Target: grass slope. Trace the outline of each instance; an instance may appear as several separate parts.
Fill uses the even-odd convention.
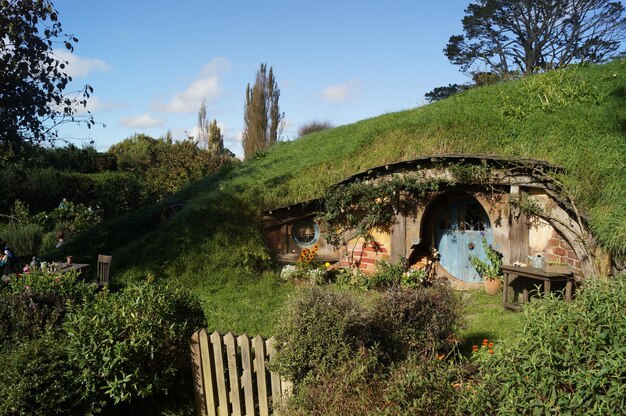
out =
[[[100,225],[75,242],[74,248],[90,260],[99,252],[114,253],[114,274],[121,283],[139,279],[151,272],[159,278],[176,279],[200,295],[212,329],[271,334],[277,308],[292,289],[278,283],[270,272],[257,277],[268,257],[261,239],[259,214],[264,209],[322,196],[328,186],[358,172],[386,163],[428,155],[452,153],[470,153],[541,159],[566,168],[561,179],[579,209],[588,215],[591,228],[599,242],[614,254],[626,256],[626,59],[603,65],[574,67],[508,83],[471,90],[430,105],[411,110],[388,114],[313,134],[292,142],[279,143],[254,159],[220,172],[194,184],[162,204],[135,211]],[[161,209],[170,202],[183,202],[183,209],[170,220],[161,222]]]

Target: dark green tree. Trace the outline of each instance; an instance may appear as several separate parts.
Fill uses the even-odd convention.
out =
[[[448,97],[455,94],[466,90],[472,87],[468,85],[458,84],[448,84],[448,86],[437,87],[430,91],[425,94],[425,99],[430,103],[435,102]]]
[[[625,6],[620,2],[600,0],[478,0],[467,7],[462,21],[464,34],[451,36],[444,52],[452,64],[460,66],[463,72],[487,71],[505,77],[510,74],[527,74],[580,62],[600,62],[616,54],[626,33],[626,20],[623,16]]]
[[[246,90],[246,100],[244,110],[244,130],[242,136],[242,142],[245,159],[249,159],[262,149],[269,147],[278,141],[282,131],[284,117],[284,113],[280,113],[279,104],[280,91],[273,74],[273,70],[270,66],[268,73],[266,64],[261,64],[260,69],[257,71],[255,83],[252,88],[248,84]]]
[[[15,141],[26,141],[39,142],[45,140],[54,140],[58,138],[56,127],[65,122],[84,122],[90,127],[94,122],[90,115],[83,117],[77,115],[78,108],[86,106],[86,101],[93,90],[88,84],[79,91],[65,92],[69,82],[73,79],[65,72],[67,63],[54,56],[54,48],[58,45],[73,52],[73,44],[79,40],[63,32],[57,11],[49,0],[1,0],[0,8],[0,144]]]

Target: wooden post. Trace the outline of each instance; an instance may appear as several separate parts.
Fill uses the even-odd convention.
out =
[[[240,395],[241,389],[239,377],[239,372],[237,364],[237,344],[234,335],[229,331],[224,337],[224,343],[226,347],[230,388],[230,401],[232,405],[232,416],[242,416],[241,405],[241,399]]]
[[[204,395],[206,402],[206,407],[208,416],[217,416],[217,399],[215,377],[215,362],[212,358],[212,355],[210,349],[210,342],[209,337],[205,329],[202,329],[199,334],[200,348],[202,360],[202,366],[204,389]]]
[[[281,393],[280,378],[278,374],[274,372],[270,372],[271,387],[272,395],[272,405],[274,412],[276,408],[280,406],[281,399]],[[272,337],[266,341],[267,351],[269,360],[270,362],[276,353],[274,345],[275,345],[275,339]]]
[[[203,329],[195,332],[192,336],[190,350],[191,348],[192,371],[194,382],[194,393],[196,412],[197,416],[207,416],[206,403],[206,398],[204,393],[203,384],[202,358],[200,350],[200,346],[199,333],[205,330]]]
[[[248,416],[254,416],[255,414],[253,386],[253,380],[252,376],[253,372],[253,365],[251,353],[251,344],[248,337],[245,333],[237,338],[238,344],[241,350],[241,354],[243,374],[242,375],[241,380],[244,390],[244,395],[246,414]]]
[[[212,345],[216,372],[216,381],[218,393],[218,410],[220,416],[229,416],[230,412],[229,411],[228,395],[226,389],[226,383],[223,352],[222,345],[222,336],[217,332],[215,332],[210,336]]]
[[[262,337],[256,336],[253,340],[253,345],[255,352],[254,366],[256,374],[259,402],[259,412],[260,416],[269,416],[268,393],[265,363],[265,343]]]
[[[400,213],[396,215],[396,222],[392,225],[391,232],[391,246],[389,251],[390,253],[390,259],[389,259],[392,264],[398,264],[400,260],[400,256],[407,257],[406,242],[406,217]]]

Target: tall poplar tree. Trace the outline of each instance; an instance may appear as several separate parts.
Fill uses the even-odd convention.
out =
[[[244,110],[244,130],[242,136],[242,143],[244,151],[244,158],[248,159],[252,157],[261,150],[269,147],[278,141],[282,131],[284,117],[284,113],[280,113],[279,104],[280,91],[273,74],[273,70],[270,66],[268,73],[266,64],[261,64],[259,69],[256,74],[255,84],[251,87],[248,83],[246,90],[246,100]]]
[[[198,125],[197,123],[198,131],[196,141],[199,148],[208,150],[212,155],[221,155],[224,151],[223,136],[215,118],[211,123],[207,117],[206,106],[206,100],[203,99],[198,114]]]

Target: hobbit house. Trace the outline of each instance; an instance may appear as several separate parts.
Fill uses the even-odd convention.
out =
[[[585,225],[585,221],[572,202],[561,194],[557,178],[561,169],[542,161],[498,158],[493,156],[448,155],[415,159],[377,167],[348,178],[330,189],[325,198],[273,209],[264,214],[264,230],[267,244],[281,263],[295,263],[303,249],[317,246],[318,261],[356,267],[367,273],[374,272],[377,260],[386,259],[394,263],[406,258],[411,265],[432,257],[437,261],[436,273],[461,286],[480,282],[480,278],[470,263],[469,257],[473,255],[484,260],[483,238],[503,255],[504,264],[529,263],[529,257],[542,256],[547,265],[572,272],[578,279],[604,272],[607,267],[598,260],[607,258],[595,248]],[[333,196],[333,201],[343,198],[343,205],[329,206],[329,196]],[[367,192],[367,188],[380,189],[381,193]]]

